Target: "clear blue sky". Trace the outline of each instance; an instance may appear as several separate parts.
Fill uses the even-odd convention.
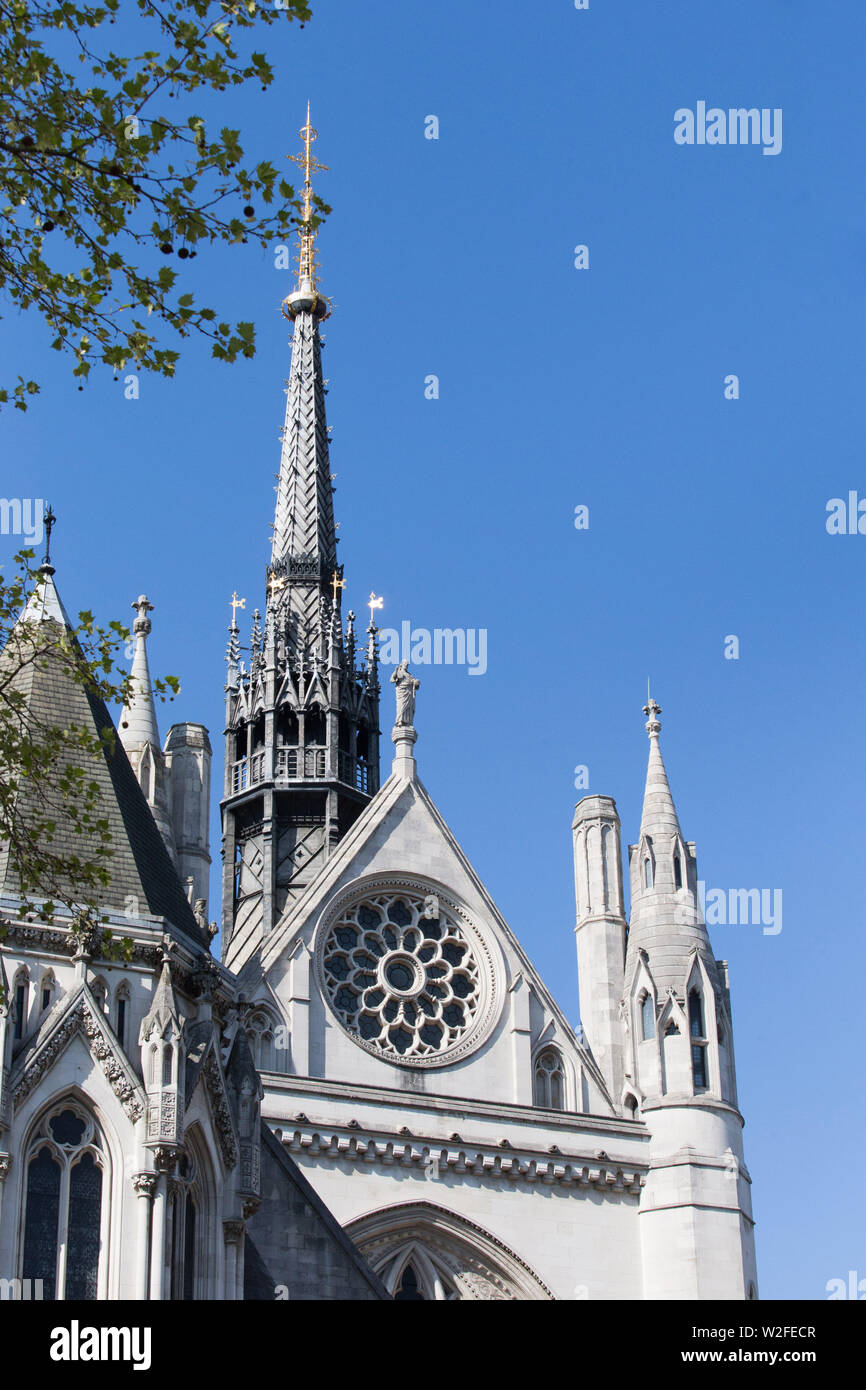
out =
[[[864,648],[862,614],[866,536],[828,536],[826,501],[865,487],[863,366],[866,266],[861,86],[866,10],[853,0],[638,4],[499,3],[336,2],[269,41],[280,75],[270,93],[226,94],[220,110],[260,158],[295,152],[308,96],[328,173],[318,185],[335,210],[320,238],[322,285],[334,302],[325,355],[347,602],[360,611],[372,586],[386,597],[383,624],[487,628],[488,673],[475,679],[456,666],[420,669],[418,756],[422,778],[569,1017],[578,1020],[570,832],[575,764],[588,765],[591,791],[616,796],[626,842],[637,837],[647,746],[642,713],[648,674],[663,709],[663,747],[685,836],[697,840],[700,874],[710,887],[782,889],[784,929],[776,936],[750,925],[711,929],[715,954],[730,961],[737,1061],[764,1297],[824,1298],[826,1281],[866,1267],[860,1175],[865,1137],[862,1077],[863,1019]],[[144,589],[155,604],[152,665],[182,678],[182,695],[160,719],[200,719],[212,730],[217,788],[221,784],[224,646],[232,590],[261,605],[289,354],[279,303],[291,281],[252,247],[200,255],[183,273],[229,317],[256,320],[257,360],[226,368],[193,344],[171,384],[143,377],[137,402],[102,372],[80,393],[40,327],[11,313],[3,321],[0,379],[36,375],[44,388],[28,414],[0,417],[3,496],[48,496],[59,514],[55,556],[65,605],[129,619],[131,600]],[[783,108],[783,151],[675,144],[674,110],[697,104]],[[726,374],[740,376],[740,400],[723,399]],[[590,269],[573,269],[575,244],[589,245]],[[574,530],[574,507],[590,506],[589,531]],[[740,637],[740,660],[723,659],[728,634]],[[439,141],[423,138],[427,115],[440,117]],[[424,378],[439,375],[440,399],[425,400]]]

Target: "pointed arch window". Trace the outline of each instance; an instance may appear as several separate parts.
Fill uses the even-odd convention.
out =
[[[67,1099],[49,1111],[36,1130],[28,1148],[25,1175],[25,1209],[23,1233],[22,1278],[42,1281],[42,1295],[45,1299],[94,1300],[99,1296],[100,1257],[107,1218],[106,1156],[101,1134],[92,1115],[81,1105]]]
[[[655,1009],[655,1002],[652,995],[648,992],[643,995],[641,1006],[641,1031],[643,1041],[654,1039],[656,1032]]]
[[[40,1013],[43,1014],[51,1008],[53,1002],[56,989],[56,981],[52,970],[48,969],[43,975],[40,984]]]
[[[126,1040],[130,993],[128,984],[124,981],[117,989],[115,995],[115,1031],[121,1046],[126,1047]]]
[[[13,987],[14,1026],[13,1033],[14,1041],[22,1040],[25,1030],[29,1008],[30,977],[27,968],[22,966],[16,974]]]
[[[91,992],[100,1010],[105,1014],[108,1010],[108,987],[104,979],[98,977],[93,980],[90,987]]]
[[[426,1301],[425,1294],[421,1291],[418,1276],[412,1264],[407,1264],[404,1269],[398,1287],[393,1296],[395,1301]]]
[[[675,889],[680,890],[683,886],[682,860],[678,849],[674,854],[673,860],[674,878],[674,883]]]
[[[688,1005],[689,1031],[691,1043],[691,1054],[693,1083],[695,1091],[708,1089],[707,1049],[707,1040],[705,1031],[703,1001],[701,993],[698,989],[689,990]]]
[[[276,1030],[272,1019],[268,1011],[258,1008],[249,1017],[246,1024],[251,1049],[256,1067],[259,1071],[272,1071],[276,1069]]]
[[[546,1108],[561,1110],[565,1110],[565,1077],[562,1059],[556,1048],[546,1048],[538,1055],[535,1065],[535,1104]]]
[[[183,1154],[179,1160],[176,1178],[172,1185],[171,1208],[171,1300],[193,1300],[196,1296],[200,1272],[199,1265],[198,1238],[202,1197],[195,1160],[190,1154]]]
[[[651,859],[648,855],[644,860],[643,870],[644,878],[644,887],[649,888],[653,887],[653,872]]]

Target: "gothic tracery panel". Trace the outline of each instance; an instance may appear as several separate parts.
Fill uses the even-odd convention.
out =
[[[337,1018],[357,1043],[386,1060],[417,1065],[440,1065],[457,1058],[481,1040],[496,990],[492,962],[483,940],[459,910],[423,888],[398,885],[368,892],[343,906],[322,937],[319,959],[326,995]]]

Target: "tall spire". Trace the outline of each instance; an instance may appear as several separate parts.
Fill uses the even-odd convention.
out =
[[[160,741],[146,647],[146,640],[152,629],[151,621],[148,615],[154,607],[143,593],[131,605],[136,612],[133,629],[136,644],[130,677],[131,693],[129,703],[121,715],[119,732],[122,744],[131,758],[148,743],[159,749]]]
[[[292,351],[263,626],[254,624],[250,673],[240,664],[237,627],[233,617],[228,650],[226,768],[224,818],[224,891],[223,946],[226,963],[237,969],[316,875],[379,786],[378,680],[375,629],[366,654],[359,649],[352,616],[343,634],[340,599],[345,585],[338,559],[319,325],[330,309],[317,284],[313,172],[326,168],[311,154],[315,135],[308,108],[301,155],[293,157],[303,171],[303,213],[299,228],[298,282],[281,307],[293,326]]]
[[[647,954],[658,991],[682,989],[692,951],[698,949],[714,979],[715,966],[697,895],[697,869],[694,844],[684,841],[660,748],[661,708],[651,696],[643,709],[650,746],[639,843],[629,847],[631,891],[631,911],[626,968],[626,986],[633,980],[641,951]]]
[[[327,168],[314,158],[310,148],[318,133],[310,125],[309,108],[307,122],[300,132],[304,145],[302,155],[290,157],[304,169],[304,215],[299,228],[299,263],[297,288],[283,301],[283,313],[294,325],[291,362],[268,580],[269,600],[285,619],[290,647],[296,651],[314,644],[330,610],[330,588],[337,565],[337,544],[322,370],[319,322],[329,314],[328,303],[316,288],[316,260],[311,181],[313,171]]]
[[[660,748],[661,708],[651,696],[642,711],[647,718],[646,727],[650,742],[650,748],[641,824],[641,835],[657,836],[662,835],[672,836],[681,834],[678,818]]]

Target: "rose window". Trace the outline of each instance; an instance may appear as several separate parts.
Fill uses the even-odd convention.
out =
[[[434,894],[384,892],[346,908],[328,932],[322,954],[324,980],[332,1006],[345,1027],[370,1050],[392,1060],[418,1060],[451,1050],[472,1029],[482,1005],[482,975],[466,934]]]

